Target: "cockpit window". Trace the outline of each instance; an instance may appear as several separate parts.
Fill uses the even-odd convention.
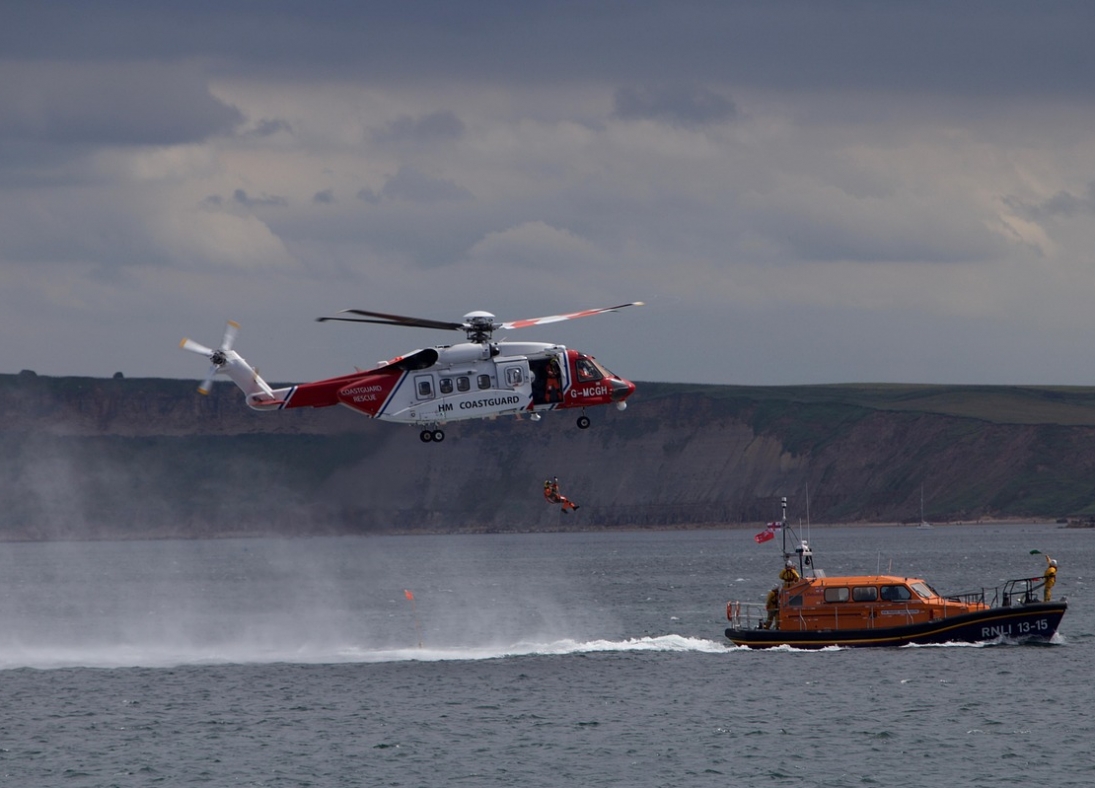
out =
[[[576,365],[577,378],[579,382],[588,382],[600,380],[605,376],[592,359],[585,357],[579,357],[576,361]]]

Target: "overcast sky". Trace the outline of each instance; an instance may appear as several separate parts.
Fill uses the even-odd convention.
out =
[[[1084,2],[816,2],[490,2],[156,2],[6,2],[0,33],[0,372],[202,379],[207,365],[176,347],[183,335],[215,346],[229,317],[243,325],[236,348],[270,380],[296,382],[332,376],[461,334],[314,321],[348,306],[451,321],[480,308],[509,321],[643,299],[645,308],[512,333],[510,338],[564,343],[590,353],[633,380],[760,384],[887,382],[1095,385],[1095,4]]]

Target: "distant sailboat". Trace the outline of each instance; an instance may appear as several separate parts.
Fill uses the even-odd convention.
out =
[[[929,529],[933,528],[932,524],[926,521],[924,515],[924,499],[923,484],[921,488],[920,505],[920,511],[921,519],[919,524],[917,527],[921,529]]]

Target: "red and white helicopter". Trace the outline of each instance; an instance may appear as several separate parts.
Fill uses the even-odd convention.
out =
[[[510,322],[498,322],[493,314],[481,311],[468,312],[461,322],[448,322],[352,309],[338,313],[351,316],[321,317],[318,321],[341,321],[465,331],[466,342],[420,349],[379,364],[373,369],[273,390],[232,347],[240,326],[230,320],[220,347],[214,350],[184,338],[179,347],[205,356],[213,364],[198,392],[208,394],[215,374],[227,374],[245,394],[248,406],[259,411],[343,405],[373,418],[424,426],[419,436],[423,442],[441,442],[445,436],[441,426],[452,421],[528,413],[531,420],[539,421],[539,411],[576,408],[583,410],[576,423],[583,430],[591,425],[584,408],[612,404],[622,411],[636,386],[606,369],[591,356],[559,344],[491,340],[493,331],[523,328],[616,311],[643,303],[635,302],[615,306]]]

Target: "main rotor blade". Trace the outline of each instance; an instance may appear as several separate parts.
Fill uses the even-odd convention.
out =
[[[640,301],[628,303],[606,308],[599,308],[558,315],[513,321],[501,324],[501,328],[507,330],[547,324],[610,312],[614,312],[630,306],[640,306],[645,303]]]
[[[377,324],[430,328],[444,330],[462,330],[466,327],[461,323],[450,322],[404,316],[354,309],[341,310],[339,314],[346,313],[367,316],[363,318],[331,317],[323,317],[317,318],[317,322],[334,321],[372,323]]]

